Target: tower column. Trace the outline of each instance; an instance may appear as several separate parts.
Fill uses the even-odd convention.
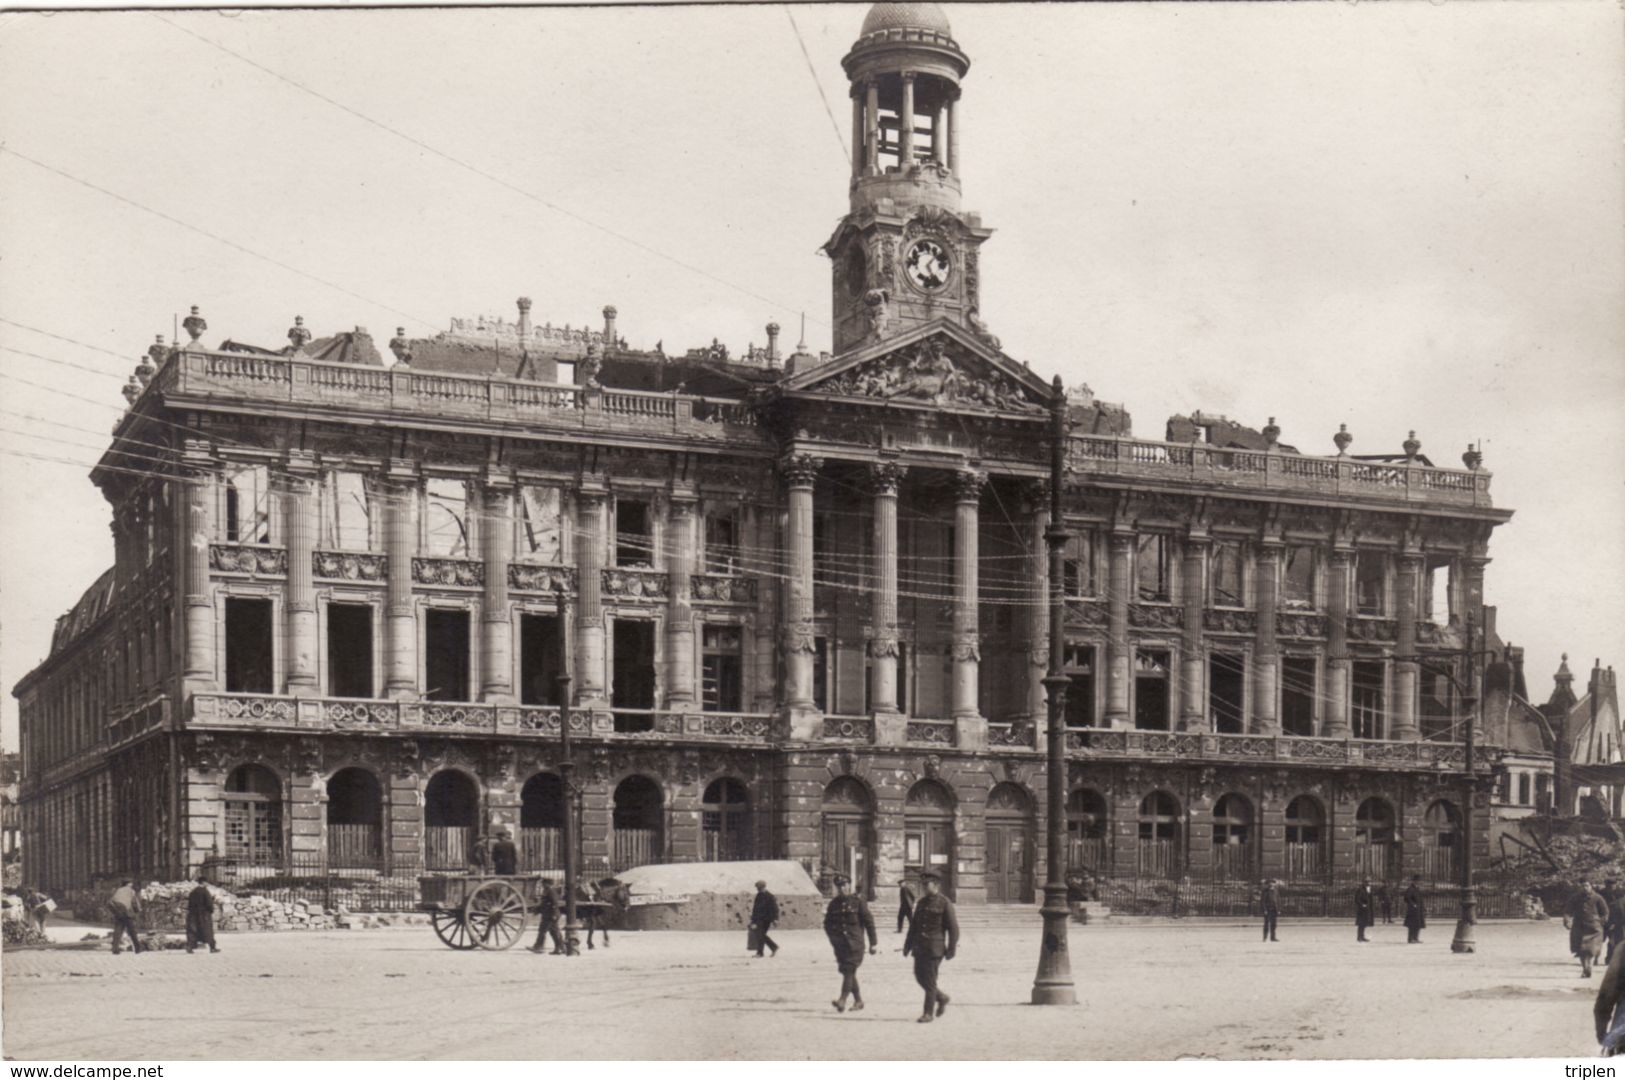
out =
[[[279,485],[282,493],[287,566],[285,599],[284,678],[287,694],[309,696],[319,693],[317,657],[317,617],[313,579],[313,563],[317,526],[316,517],[314,464],[308,453],[292,452]]]
[[[866,170],[871,176],[878,171],[879,133],[879,83],[872,79],[865,84],[866,111],[866,121],[865,125],[867,145],[864,157]]]
[[[484,515],[481,525],[483,567],[481,700],[511,703],[513,699],[513,622],[509,607],[508,570],[512,555],[514,532],[512,524],[512,484],[507,476],[493,475],[486,478],[482,491]]]
[[[913,144],[914,128],[915,73],[905,71],[902,75],[903,89],[903,96],[899,119],[900,123],[900,167],[904,171],[914,164]]]
[[[882,462],[871,466],[873,533],[873,547],[876,565],[876,586],[872,597],[874,634],[869,643],[872,707],[876,715],[898,713],[898,549],[897,516],[899,487],[907,469],[893,462]]]
[[[784,589],[784,614],[783,629],[786,719],[789,738],[811,740],[821,737],[821,715],[814,700],[814,663],[816,648],[813,621],[813,581],[814,559],[813,539],[814,485],[823,461],[813,455],[794,453],[780,460],[780,472],[787,486],[787,514],[785,547],[788,553],[788,571]]]
[[[1128,615],[1131,580],[1130,556],[1134,541],[1133,532],[1112,532],[1109,542],[1108,618],[1106,706],[1104,718],[1106,728],[1130,727],[1128,707],[1131,659],[1129,638]]]
[[[1421,737],[1416,720],[1416,704],[1418,684],[1418,669],[1415,661],[1417,606],[1421,557],[1419,553],[1407,550],[1400,555],[1396,602],[1396,661],[1394,665],[1391,738],[1398,740],[1413,740]]]
[[[417,495],[416,475],[411,461],[391,460],[383,482],[385,498],[384,543],[388,564],[385,618],[385,692],[390,698],[413,698],[417,691],[416,621],[414,608],[412,563],[416,552],[415,511]]]
[[[1182,571],[1183,627],[1182,644],[1181,727],[1188,732],[1206,730],[1206,711],[1203,691],[1204,657],[1203,619],[1205,606],[1204,585],[1204,571],[1210,540],[1206,535],[1194,534],[1187,537],[1183,554]]]
[[[1253,664],[1252,732],[1256,734],[1279,734],[1277,698],[1279,660],[1276,633],[1276,624],[1279,566],[1282,548],[1279,539],[1263,541],[1259,550],[1255,586],[1256,627]]]
[[[1046,536],[1051,520],[1048,485],[1035,481],[1030,490],[1027,508],[1028,528],[1026,571],[1030,584],[1026,594],[1029,604],[1026,621],[1027,657],[1026,717],[1036,731],[1042,731],[1047,720],[1048,695],[1043,682],[1049,661],[1049,609],[1051,587]]]
[[[1483,648],[1485,622],[1483,608],[1483,595],[1485,568],[1490,560],[1480,552],[1484,549],[1480,547],[1461,561],[1463,576],[1463,597],[1466,620],[1471,620],[1476,630],[1468,633],[1467,640],[1469,647]],[[1483,738],[1482,710],[1474,708],[1466,720],[1473,725],[1475,738]],[[1472,674],[1480,658],[1469,654],[1467,658],[1469,686],[1474,685],[1473,681],[1477,676]],[[1598,691],[1595,685],[1592,689],[1592,702],[1599,701]]]
[[[184,603],[183,632],[184,681],[198,688],[212,689],[216,678],[215,619],[209,556],[212,527],[211,507],[216,494],[216,480],[207,455],[200,446],[188,443],[183,460],[183,482],[179,486],[176,527],[183,577]],[[106,696],[109,703],[118,696],[116,687],[108,685]]]
[[[575,615],[574,682],[578,702],[584,707],[602,703],[605,693],[605,633],[602,603],[602,565],[604,549],[604,515],[608,491],[594,481],[594,486],[583,485],[576,493],[576,536],[577,602]]]
[[[672,553],[667,562],[669,594],[667,621],[668,708],[677,711],[695,711],[698,707],[695,682],[694,616],[691,593],[695,559],[696,498],[692,492],[673,493],[669,506],[668,525]]]
[[[1350,735],[1349,715],[1350,669],[1347,641],[1349,570],[1352,552],[1344,547],[1335,547],[1331,555],[1328,579],[1328,631],[1326,712],[1321,733],[1327,737],[1346,738]]]
[[[940,104],[933,115],[932,134],[932,156],[935,162],[940,165],[946,165],[946,125],[948,113],[947,106]]]
[[[979,580],[979,501],[986,482],[986,475],[975,472],[959,472],[954,477],[955,500],[952,712],[956,720],[979,717],[979,619],[978,602]]]
[[[864,146],[865,121],[863,100],[858,88],[854,87],[851,95],[852,105],[852,124],[851,141],[852,175],[856,177],[862,174],[865,162]]]
[[[953,175],[958,176],[959,155],[957,94],[948,99],[946,107],[947,121],[946,163],[949,170]]]

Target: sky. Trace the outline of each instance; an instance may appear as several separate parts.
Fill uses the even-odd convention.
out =
[[[815,351],[829,348],[830,268],[818,249],[846,208],[850,108],[839,59],[857,36],[864,5],[730,5],[660,8],[0,13],[0,670],[0,742],[16,746],[15,683],[47,653],[53,622],[112,561],[108,508],[87,476],[124,404],[118,390],[144,348],[196,303],[218,339],[280,346],[295,314],[321,335],[365,325],[378,341],[445,330],[453,316],[514,315],[516,296],[533,297],[535,321],[595,325],[612,302],[629,345],[678,352],[718,338],[740,353],[775,319]],[[1486,586],[1503,637],[1526,648],[1532,695],[1543,701],[1562,652],[1582,678],[1592,659],[1625,665],[1625,443],[1618,428],[1625,381],[1625,17],[1614,2],[946,5],[956,38],[972,59],[960,111],[964,205],[997,231],[982,252],[982,315],[1012,356],[1129,408],[1139,437],[1160,438],[1167,416],[1202,408],[1260,428],[1271,416],[1304,453],[1331,454],[1339,423],[1355,435],[1351,453],[1394,452],[1413,428],[1436,463],[1455,466],[1468,442],[1482,440],[1495,503],[1518,513],[1494,534]]]

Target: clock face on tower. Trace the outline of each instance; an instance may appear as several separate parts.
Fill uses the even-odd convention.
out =
[[[905,258],[905,271],[910,281],[916,288],[929,293],[939,292],[947,287],[953,265],[948,250],[940,241],[928,238],[923,238],[914,242],[907,251]]]

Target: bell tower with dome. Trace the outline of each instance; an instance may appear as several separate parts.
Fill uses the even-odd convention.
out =
[[[935,3],[877,3],[868,12],[858,38],[842,62],[852,88],[852,169],[849,211],[822,250],[832,258],[834,351],[838,355],[942,318],[957,324],[997,346],[979,319],[978,248],[992,231],[981,227],[979,216],[960,211],[958,112],[962,81],[971,63],[952,36],[945,12]]]

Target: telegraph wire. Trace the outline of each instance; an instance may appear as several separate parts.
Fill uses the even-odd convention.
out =
[[[842,152],[850,167],[852,163],[850,148],[847,140],[843,135],[809,53],[790,6],[785,5],[783,9],[790,24],[826,114],[829,118]]]
[[[47,337],[119,358],[124,360],[128,359],[124,354],[98,346],[80,341],[18,322],[0,315],[0,322]]]

